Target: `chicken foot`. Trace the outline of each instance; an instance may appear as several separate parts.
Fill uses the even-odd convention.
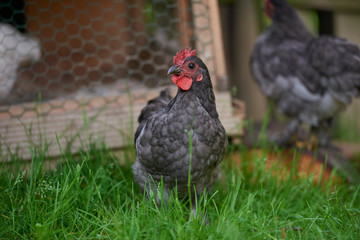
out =
[[[287,126],[285,130],[280,137],[280,138],[277,139],[276,142],[278,145],[284,147],[289,145],[290,144],[290,140],[294,135],[297,131],[299,127],[300,123],[297,119],[293,119]]]
[[[325,128],[317,127],[312,127],[311,131],[313,135],[317,136],[317,145],[323,147],[330,148],[338,150],[340,149],[332,143],[331,138],[328,133],[326,126]]]

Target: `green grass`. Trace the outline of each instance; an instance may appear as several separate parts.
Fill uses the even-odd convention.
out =
[[[134,183],[131,171],[131,164],[135,159],[134,149],[126,150],[116,157],[104,144],[90,144],[89,151],[84,151],[79,155],[63,154],[57,169],[45,171],[42,167],[47,156],[33,149],[33,157],[30,171],[19,171],[20,164],[14,155],[14,163],[2,166],[0,176],[0,239],[7,239],[279,239],[283,237],[287,239],[360,239],[360,186],[347,184],[337,185],[329,181],[324,184],[314,184],[312,178],[298,178],[295,171],[280,179],[265,168],[266,159],[262,156],[251,157],[249,150],[239,146],[230,146],[229,153],[222,164],[222,177],[210,195],[201,197],[198,203],[200,211],[211,221],[208,225],[203,224],[203,219],[189,219],[187,205],[175,196],[171,196],[168,205],[161,208],[156,207],[152,201],[147,201]],[[241,159],[247,159],[239,166],[233,165],[232,154],[240,154]]]
[[[358,119],[359,114],[354,114],[350,116],[340,116],[335,123],[333,128],[332,129],[332,133],[334,137],[335,138],[339,141],[346,142],[360,142],[360,125]],[[360,114],[360,111],[356,111],[359,112]]]
[[[200,216],[206,216],[210,223],[205,225],[202,217],[198,219],[189,218],[188,202],[183,201],[174,194],[169,198],[169,203],[160,208],[155,205],[153,199],[147,200],[133,181],[131,166],[135,159],[135,153],[132,147],[116,155],[109,150],[106,145],[95,141],[88,134],[82,151],[78,155],[71,154],[63,150],[56,170],[43,170],[49,159],[47,155],[48,145],[45,138],[40,145],[30,142],[34,147],[28,150],[32,153],[31,167],[24,171],[21,156],[11,154],[12,163],[2,163],[0,170],[0,239],[283,239],[360,239],[360,185],[334,183],[328,180],[321,183],[312,174],[306,178],[299,177],[295,168],[291,169],[286,175],[274,174],[274,170],[281,170],[281,166],[277,165],[268,170],[265,156],[251,154],[250,150],[241,145],[231,145],[221,166],[222,177],[209,195],[200,196],[197,203]],[[282,150],[272,148],[265,141],[261,141],[261,148],[277,152]],[[84,132],[87,132],[89,122],[84,110]],[[234,164],[234,154],[243,160],[240,165]],[[31,136],[31,128],[24,127]],[[263,130],[269,119],[264,119]],[[191,153],[191,140],[188,149]],[[296,156],[293,161],[299,161]]]

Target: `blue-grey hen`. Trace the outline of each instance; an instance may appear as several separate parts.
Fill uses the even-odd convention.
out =
[[[191,183],[192,197],[210,189],[217,179],[219,174],[219,165],[226,151],[228,142],[225,130],[219,119],[215,103],[215,98],[208,70],[202,60],[196,56],[196,50],[184,49],[176,54],[173,61],[173,66],[168,70],[168,75],[172,74],[172,81],[179,87],[176,95],[172,100],[166,90],[161,92],[160,96],[148,102],[147,106],[143,109],[139,117],[139,126],[135,132],[136,161],[132,167],[135,181],[139,184],[140,188],[148,194],[158,192],[158,183],[163,179],[165,200],[176,186],[179,197],[187,197],[188,193],[189,162],[191,158]],[[159,205],[160,197],[156,195],[156,199]]]
[[[325,36],[314,37],[307,29],[291,6],[284,0],[265,0],[267,16],[272,19],[272,24],[256,41],[251,58],[251,68],[253,76],[263,92],[268,98],[273,99],[280,112],[292,119],[279,141],[282,144],[287,144],[291,136],[295,135],[301,123],[310,125],[313,136],[318,136],[318,144],[328,146],[330,145],[330,140],[326,131],[335,116],[350,103],[353,97],[359,96],[360,88],[360,49],[352,43],[344,39],[332,36]]]

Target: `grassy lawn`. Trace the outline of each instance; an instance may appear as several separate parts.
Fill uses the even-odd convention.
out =
[[[93,144],[79,155],[63,154],[56,170],[46,171],[41,168],[47,156],[34,148],[31,170],[20,171],[15,155],[13,165],[3,164],[0,176],[0,239],[7,239],[225,239],[360,239],[360,186],[334,182],[315,180],[311,174],[305,178],[298,175],[294,168],[284,174],[273,174],[280,166],[273,166],[271,171],[266,169],[264,156],[250,154],[249,150],[239,146],[230,146],[228,155],[222,163],[222,178],[214,188],[211,195],[201,197],[198,203],[200,211],[211,221],[208,225],[203,224],[203,218],[195,219],[189,218],[187,204],[173,195],[168,205],[161,208],[156,207],[152,201],[147,201],[133,182],[131,165],[135,157],[133,148],[115,156],[104,144]],[[232,160],[235,153],[243,160],[240,165],[235,165]]]

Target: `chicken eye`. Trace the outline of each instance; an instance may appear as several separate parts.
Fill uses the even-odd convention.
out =
[[[191,62],[191,63],[188,64],[188,66],[190,69],[194,69],[195,68],[195,64]]]

